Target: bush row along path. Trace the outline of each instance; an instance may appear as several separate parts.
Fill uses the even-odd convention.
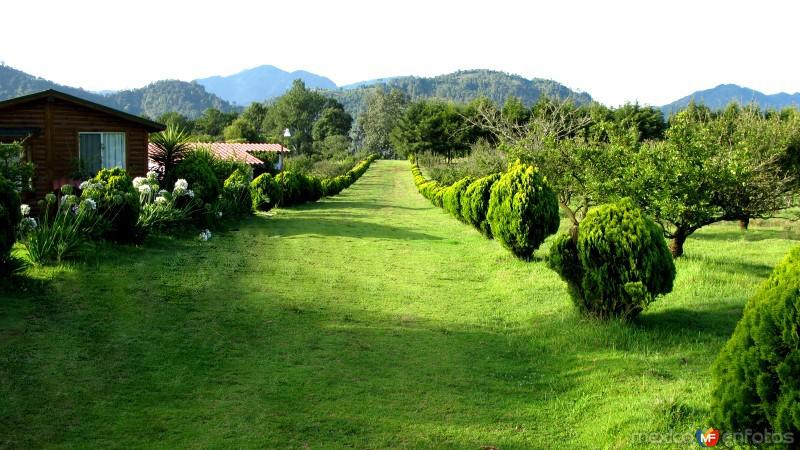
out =
[[[528,264],[428,203],[416,190],[406,161],[378,161],[357,183],[337,197],[256,217],[206,243],[159,238],[140,248],[107,248],[84,264],[31,270],[29,276],[41,280],[41,286],[0,293],[0,447],[111,448],[491,448],[570,448],[637,447],[634,432],[685,431],[687,447],[706,415],[710,361],[731,333],[747,297],[794,242],[795,232],[765,227],[740,238],[733,226],[712,227],[688,242],[686,259],[679,261],[675,292],[655,304],[635,325],[597,324],[574,314],[565,286],[539,259]]]

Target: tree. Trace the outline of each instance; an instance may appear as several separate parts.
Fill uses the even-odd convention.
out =
[[[231,124],[224,128],[223,133],[226,141],[265,142],[265,134],[262,125],[269,111],[268,107],[261,103],[253,103],[245,109],[239,117],[233,120]]]
[[[4,179],[10,182],[15,188],[17,192],[32,190],[31,182],[34,171],[34,166],[32,163],[25,161],[24,148],[22,143],[17,142],[11,143],[0,143],[0,179]]]
[[[404,155],[426,152],[443,156],[449,161],[453,156],[465,153],[469,148],[469,143],[466,139],[465,117],[457,106],[448,102],[432,100],[426,100],[411,103],[397,122],[390,135],[391,142],[398,153]]]
[[[194,123],[189,119],[185,116],[177,112],[167,112],[160,115],[156,120],[156,122],[169,126],[173,126],[178,128],[189,133],[193,132],[194,128]]]
[[[237,117],[237,113],[226,113],[214,108],[208,108],[195,121],[195,132],[202,135],[210,136],[216,138],[223,136],[224,129],[232,123]]]
[[[150,135],[150,142],[154,144],[155,150],[149,157],[161,167],[161,179],[165,186],[171,186],[175,181],[173,174],[174,169],[177,165],[190,150],[189,142],[190,136],[185,130],[174,124],[170,124],[164,131]]]
[[[405,95],[400,90],[392,90],[388,92],[380,88],[375,88],[367,97],[365,110],[358,118],[358,131],[360,143],[367,152],[377,152],[388,156],[394,154],[391,139],[391,133],[403,113],[408,101]]]
[[[707,225],[724,220],[738,220],[751,217],[766,217],[788,205],[787,198],[793,188],[793,178],[780,167],[780,160],[789,145],[792,129],[780,123],[780,118],[769,117],[752,108],[743,110],[731,109],[720,115],[715,115],[705,108],[693,107],[679,113],[671,118],[665,141],[644,143],[640,148],[626,148],[617,190],[622,195],[632,197],[642,209],[660,223],[670,241],[670,249],[674,257],[682,256],[685,240],[695,231]]]
[[[337,108],[343,111],[343,107],[335,100],[327,98],[318,92],[307,89],[303,81],[298,79],[294,81],[291,89],[273,102],[264,118],[262,128],[267,136],[282,136],[284,129],[289,128],[291,136],[288,140],[288,144],[292,150],[299,154],[308,154],[313,153],[313,128],[315,123],[326,108]]]

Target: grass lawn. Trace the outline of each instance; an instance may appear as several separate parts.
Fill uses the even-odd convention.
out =
[[[688,240],[685,257],[679,260],[675,291],[657,302],[633,325],[595,323],[576,316],[564,285],[540,260],[527,264],[433,206],[415,191],[407,161],[377,161],[361,180],[337,197],[252,218],[207,242],[154,237],[141,247],[105,247],[94,257],[78,264],[28,270],[22,283],[0,289],[0,448],[466,448],[640,448],[633,433],[676,431],[685,441],[676,448],[696,448],[693,431],[706,423],[711,363],[733,330],[747,298],[800,237],[798,227],[787,222],[756,223],[745,235],[730,223],[709,227]]]

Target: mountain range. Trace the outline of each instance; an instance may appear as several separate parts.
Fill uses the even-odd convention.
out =
[[[755,102],[763,109],[771,109],[778,110],[788,107],[797,107],[800,103],[800,93],[789,94],[783,92],[770,95],[745,87],[734,84],[722,84],[713,88],[698,91],[661,107],[662,112],[666,115],[670,115],[683,109],[692,101],[705,105],[714,110],[724,109],[729,103],[734,102],[744,105]]]
[[[229,76],[216,76],[195,80],[195,82],[205,87],[207,91],[237,105],[246,106],[253,102],[261,102],[268,99],[280,96],[291,87],[294,79],[301,79],[308,88],[332,90],[337,89],[337,85],[328,78],[305,71],[288,72],[271,65],[264,65],[251,69],[245,70]]]
[[[581,104],[594,101],[588,93],[574,91],[555,81],[540,78],[528,79],[520,76],[492,70],[467,70],[431,77],[402,76],[364,81],[340,87],[328,78],[305,71],[288,72],[273,66],[265,65],[242,71],[233,75],[202,78],[190,82],[175,80],[156,81],[141,88],[127,90],[95,92],[63,85],[31,75],[6,65],[0,65],[0,100],[11,98],[46,89],[55,89],[133,114],[156,118],[166,112],[174,111],[194,119],[209,107],[225,111],[235,111],[255,101],[267,101],[283,94],[296,78],[303,80],[307,86],[339,100],[352,115],[358,115],[363,109],[367,94],[374,88],[398,89],[406,93],[412,100],[434,98],[464,102],[483,96],[501,104],[509,96],[517,96],[527,105],[531,105],[542,95],[570,98]],[[714,88],[698,91],[660,108],[667,115],[676,112],[693,100],[715,109],[723,108],[732,100],[743,104],[755,102],[763,108],[776,109],[800,105],[800,93],[791,94],[783,93],[770,95],[732,84],[723,84]]]

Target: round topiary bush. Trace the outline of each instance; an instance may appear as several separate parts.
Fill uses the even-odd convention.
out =
[[[492,186],[487,217],[493,236],[505,247],[522,259],[530,259],[534,252],[548,236],[553,234],[558,230],[559,222],[558,202],[555,194],[548,184],[545,177],[534,167],[517,162],[498,180]]]
[[[265,173],[253,179],[250,185],[252,202],[253,208],[260,211],[269,211],[277,204],[280,194],[279,186],[271,174]]]
[[[10,266],[10,256],[11,250],[16,240],[16,233],[18,225],[21,221],[20,198],[13,184],[0,176],[0,275],[5,273]]]
[[[81,198],[86,199],[91,199],[95,201],[97,209],[104,221],[98,226],[103,227],[99,231],[105,236],[115,241],[122,242],[136,242],[143,238],[143,229],[137,226],[140,208],[140,194],[134,186],[132,179],[124,169],[117,167],[112,169],[102,169],[91,179],[81,184]]]
[[[461,179],[445,189],[443,196],[443,206],[446,211],[462,222],[467,222],[461,212],[461,207],[466,189],[474,179],[468,176]]]
[[[176,166],[173,174],[175,179],[185,179],[191,187],[195,194],[195,197],[205,203],[214,203],[219,197],[222,185],[215,172],[214,167],[216,162],[213,154],[207,150],[201,148],[191,151]]]
[[[671,292],[675,275],[675,267],[661,228],[632,204],[630,200],[626,199],[619,202],[599,206],[591,209],[578,227],[577,241],[570,235],[562,234],[553,243],[547,263],[568,283],[571,296],[578,309],[585,314],[602,319],[619,318],[626,320],[634,318],[650,304],[657,296]]]
[[[746,304],[743,315],[732,336],[720,353],[712,367],[713,380],[711,412],[714,425],[731,432],[741,432],[748,429],[761,431],[770,430],[779,433],[793,433],[796,440],[800,435],[800,349],[800,247],[795,247],[775,268],[769,279],[764,282]]]
[[[461,203],[461,214],[467,222],[472,225],[488,238],[492,238],[491,229],[486,217],[488,210],[492,186],[502,176],[499,172],[473,181],[467,188],[463,195]]]

